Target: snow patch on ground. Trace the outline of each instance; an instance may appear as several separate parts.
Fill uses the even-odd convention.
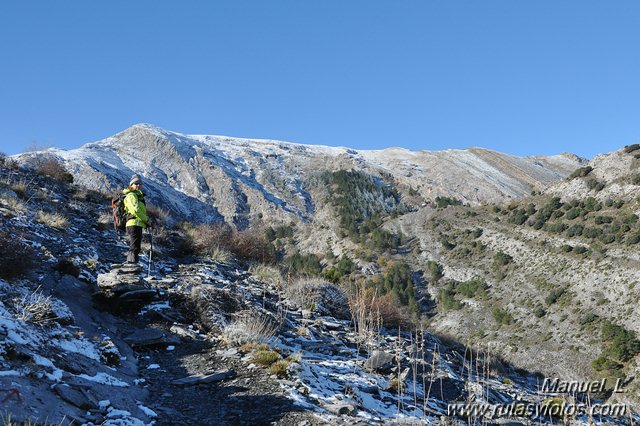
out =
[[[93,376],[90,376],[86,374],[82,374],[75,376],[86,380],[107,385],[117,387],[128,387],[129,384],[118,379],[112,376],[102,372],[100,372]]]

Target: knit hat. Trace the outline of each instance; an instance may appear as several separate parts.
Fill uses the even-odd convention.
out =
[[[130,186],[131,186],[136,183],[142,183],[142,182],[140,178],[137,174],[134,174],[131,179],[129,185]]]

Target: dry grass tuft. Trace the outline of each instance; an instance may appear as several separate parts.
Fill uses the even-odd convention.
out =
[[[160,207],[153,205],[147,205],[147,211],[148,217],[152,218],[155,222],[155,226],[167,225],[171,223],[176,221],[173,220],[169,211]]]
[[[42,326],[49,324],[56,318],[52,305],[50,296],[44,296],[39,288],[32,293],[24,296],[22,299],[18,300],[14,307],[16,314],[16,319]]]
[[[24,179],[20,179],[20,180],[12,182],[10,185],[10,189],[16,193],[19,197],[24,199],[25,198],[29,188],[30,182],[28,182]]]
[[[19,214],[23,214],[27,211],[27,207],[26,203],[17,198],[9,197],[0,197],[0,203],[3,205],[15,215]]]
[[[227,290],[217,288],[207,285],[201,285],[193,288],[187,302],[188,304],[187,309],[195,315],[196,319],[203,328],[207,331],[220,331],[221,324],[227,323],[227,318],[232,314],[240,310],[243,305],[240,300]]]
[[[283,287],[284,279],[278,268],[268,265],[260,263],[253,263],[249,269],[249,273],[251,274],[264,283],[280,288]]]
[[[392,294],[386,294],[382,296],[378,296],[374,290],[366,287],[365,283],[359,283],[352,291],[349,298],[349,303],[355,327],[359,337],[365,340],[370,338],[378,332],[382,326],[393,329],[399,329],[407,330],[415,326],[414,316],[410,308],[402,305],[394,299]]]
[[[98,229],[102,230],[113,229],[114,225],[113,218],[113,214],[110,212],[102,212],[98,217],[96,221],[96,222]]]
[[[359,343],[366,343],[372,340],[379,333],[382,326],[382,317],[375,303],[375,296],[365,289],[364,283],[359,283],[351,293],[349,299],[349,303],[355,330]]]
[[[275,248],[266,238],[265,233],[258,230],[250,230],[236,231],[226,224],[206,224],[194,226],[183,223],[182,227],[184,240],[182,249],[186,252],[208,257],[221,256],[222,251],[226,251],[241,259],[266,263],[274,263],[277,255]]]
[[[269,367],[282,358],[279,353],[272,350],[259,350],[253,353],[252,358],[253,362],[264,367]]]
[[[323,314],[328,314],[340,319],[348,319],[350,316],[348,300],[344,292],[336,285],[320,278],[301,278],[296,280],[290,285],[285,287],[284,291],[284,295],[289,301],[302,308],[317,311]]]
[[[273,374],[280,378],[284,378],[288,376],[288,367],[291,365],[292,361],[291,359],[282,359],[276,361],[269,367],[269,371]]]
[[[68,219],[64,216],[60,214],[56,213],[51,213],[41,210],[36,213],[36,221],[43,224],[57,229],[62,230],[66,229],[68,223]]]
[[[241,346],[250,343],[254,344],[266,342],[274,336],[278,330],[279,326],[274,319],[267,315],[254,310],[241,312],[235,319],[235,320],[224,329],[223,334],[224,339],[229,345],[236,346]]]

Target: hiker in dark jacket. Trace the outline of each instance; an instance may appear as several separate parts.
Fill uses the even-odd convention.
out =
[[[123,194],[125,194],[124,203],[124,207],[127,213],[128,219],[126,223],[126,233],[129,240],[129,251],[127,257],[127,263],[138,263],[141,246],[143,229],[147,228],[149,220],[147,213],[143,194],[141,190],[142,182],[137,174],[132,176],[129,187],[123,190]]]

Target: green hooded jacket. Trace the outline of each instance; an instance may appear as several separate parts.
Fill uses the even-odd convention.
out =
[[[124,205],[126,212],[130,215],[135,217],[127,220],[126,227],[135,226],[139,226],[143,228],[147,227],[148,218],[143,193],[139,190],[128,188],[122,191],[126,195],[124,199]]]

